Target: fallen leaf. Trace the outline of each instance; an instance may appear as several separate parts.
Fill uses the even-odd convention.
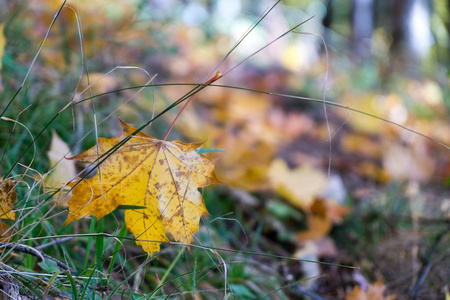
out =
[[[315,215],[326,219],[333,223],[338,223],[342,221],[343,217],[349,213],[350,209],[346,207],[331,199],[323,199],[319,198],[314,201],[310,208],[311,212]]]
[[[219,175],[229,186],[241,188],[248,191],[262,190],[268,188],[268,167],[275,153],[275,148],[270,144],[263,142],[249,143],[242,137],[235,137],[230,139],[235,148],[233,150],[232,146],[223,145],[226,150],[222,158],[219,162],[217,167]]]
[[[77,175],[75,164],[74,160],[68,160],[64,158],[73,156],[67,144],[59,137],[54,130],[52,133],[52,139],[50,149],[47,153],[50,162],[51,170],[45,179],[45,183],[52,188],[59,188],[74,179]]]
[[[365,157],[368,157],[376,159],[379,158],[382,152],[382,146],[379,142],[375,141],[370,137],[359,134],[345,134],[340,140],[341,148],[344,152],[361,155]]]
[[[302,242],[310,240],[316,240],[324,237],[330,232],[332,225],[331,221],[325,218],[319,216],[313,215],[308,215],[307,220],[308,229],[303,231],[299,232],[297,236],[298,241]]]
[[[2,220],[0,220],[0,242],[4,243],[8,243],[11,239],[13,233],[8,225]],[[0,252],[1,252],[4,250],[2,249]]]
[[[166,233],[170,234],[174,239],[183,243],[191,243],[192,235],[199,229],[199,220],[201,216],[208,214],[201,195],[197,189],[215,183],[220,183],[214,172],[214,165],[211,159],[195,151],[202,143],[193,143],[189,144],[176,141],[162,141],[142,133],[137,133],[127,141],[119,148],[111,152],[99,167],[98,173],[91,178],[83,180],[78,183],[73,183],[72,197],[69,202],[69,215],[64,225],[87,216],[94,216],[99,219],[108,214],[121,205],[129,205],[145,207],[144,209],[125,209],[125,222],[129,231],[135,235],[137,244],[141,245],[145,251],[151,255],[159,250],[161,242],[168,241]],[[121,121],[123,129],[122,135],[114,138],[99,138],[98,145],[72,158],[83,161],[94,162],[137,129]]]
[[[331,229],[333,224],[341,221],[342,219],[350,210],[346,207],[341,205],[333,200],[323,199],[315,199],[309,209],[307,216],[307,223],[308,229],[301,231],[297,234],[297,240],[301,243],[311,240],[318,240],[323,238],[328,235]]]
[[[17,194],[15,190],[16,186],[16,182],[11,179],[3,180],[3,178],[0,178],[0,242],[7,243],[10,241],[13,232],[8,225],[1,219],[14,220],[15,218],[15,211],[13,211],[15,202],[17,198]]]
[[[326,176],[323,172],[311,168],[307,166],[302,166],[292,170],[288,167],[285,161],[281,159],[276,159],[271,164],[269,172],[269,178],[272,186],[279,194],[287,199],[293,206],[303,209],[309,209],[315,198],[323,191],[326,186],[327,180]]]
[[[13,220],[15,219],[15,211],[13,211],[15,202],[17,198],[17,194],[15,190],[16,188],[16,182],[11,179],[3,180],[3,178],[0,178],[0,219],[4,219]]]
[[[357,286],[351,291],[346,294],[346,300],[393,300],[397,297],[394,295],[390,295],[385,297],[384,294],[386,288],[383,283],[382,281],[378,281],[373,284],[370,284],[366,291],[361,288],[362,287]]]
[[[357,93],[353,92],[342,96],[342,103],[354,109],[357,109],[363,111],[368,114],[386,118],[388,114],[388,108],[383,98],[374,93]],[[353,114],[349,117],[347,111],[343,110],[339,112],[343,118],[348,119],[348,123],[357,131],[367,134],[376,134],[382,132],[386,126],[385,122],[359,114]]]
[[[354,167],[355,168],[357,173],[358,173],[363,177],[374,179],[379,182],[384,183],[388,182],[391,178],[389,173],[384,169],[380,167],[376,164],[370,161],[365,161],[363,160],[355,164]]]
[[[314,130],[314,121],[311,117],[306,114],[300,114],[293,112],[288,112],[276,107],[272,107],[268,113],[268,117],[270,124],[274,129],[276,134],[280,135],[281,139],[285,141],[291,141],[301,136],[302,135],[307,134]]]
[[[402,182],[411,180],[420,182],[422,183],[427,182],[432,179],[435,173],[436,166],[436,162],[427,145],[423,140],[417,139],[411,144],[406,146],[392,143],[387,145],[384,150],[383,165],[386,170],[394,180]]]

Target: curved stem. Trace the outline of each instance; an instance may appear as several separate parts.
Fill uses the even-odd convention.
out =
[[[167,132],[162,140],[165,141],[173,128],[173,127],[175,123],[186,107],[190,102],[193,98],[195,96],[196,92],[191,96],[190,96],[183,106],[179,112],[176,116],[174,120],[171,124]],[[218,80],[222,75],[220,71],[219,70],[216,74],[207,81],[199,86],[197,89],[198,90],[203,88],[208,85]]]

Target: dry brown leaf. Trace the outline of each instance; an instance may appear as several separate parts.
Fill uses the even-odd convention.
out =
[[[168,241],[166,233],[172,235],[176,241],[189,244],[193,235],[199,228],[199,220],[201,216],[208,214],[201,195],[197,189],[215,183],[220,183],[214,172],[214,165],[211,159],[194,151],[202,145],[198,143],[187,144],[177,141],[162,141],[142,133],[138,133],[107,156],[99,168],[99,172],[90,179],[82,180],[79,184],[73,183],[72,197],[69,203],[69,214],[65,224],[90,215],[100,218],[110,213],[120,205],[144,207],[139,209],[125,209],[125,222],[128,228],[135,236],[138,244],[151,255],[159,250],[160,242]],[[123,129],[122,135],[114,138],[100,138],[97,145],[73,158],[83,161],[93,162],[106,153],[137,129],[121,121]]]

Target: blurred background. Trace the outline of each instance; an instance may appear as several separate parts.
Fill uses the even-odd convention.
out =
[[[121,134],[117,116],[137,127],[148,121],[191,89],[193,84],[207,80],[222,59],[227,58],[216,68],[226,75],[213,86],[199,92],[177,122],[169,138],[190,142],[205,142],[204,148],[224,150],[207,154],[217,158],[217,174],[224,184],[205,189],[204,196],[210,214],[197,237],[206,245],[359,267],[355,269],[234,253],[223,256],[230,263],[229,288],[239,299],[257,299],[276,289],[270,297],[285,299],[307,296],[329,299],[363,299],[368,295],[386,297],[396,295],[398,299],[443,299],[450,278],[449,235],[450,207],[449,33],[449,2],[444,0],[375,0],[282,1],[275,5],[275,1],[236,0],[200,1],[155,0],[151,1],[68,1],[48,34],[31,70],[30,66],[53,19],[64,1],[0,1],[0,109],[8,117],[22,122],[37,137],[35,155],[29,148],[29,137],[24,128],[15,128],[12,122],[0,122],[1,161],[0,174],[25,172],[16,159],[42,174],[55,167],[57,159],[47,156],[54,131],[76,154],[95,144],[94,126],[101,136],[112,137]],[[212,291],[198,294],[199,299],[213,298],[222,294],[224,274],[213,272],[198,282],[199,288]],[[159,138],[163,137],[180,108],[176,106],[143,131]],[[177,267],[179,273],[192,269],[194,257],[199,264],[210,264],[203,250],[193,249]],[[166,268],[177,250],[165,247],[154,264]],[[230,50],[271,6],[275,6],[234,50]],[[144,292],[156,284],[150,276],[135,288]],[[295,26],[313,16],[311,20],[289,32]],[[91,101],[84,101],[90,94],[98,96]],[[167,289],[176,289],[177,283],[169,283]],[[139,88],[152,80],[153,87]],[[75,174],[67,174],[66,182],[72,180]],[[126,269],[115,277],[126,277]],[[10,101],[21,86],[15,101]],[[331,103],[324,108],[324,98]]]

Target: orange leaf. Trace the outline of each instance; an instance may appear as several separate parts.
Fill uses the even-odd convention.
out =
[[[297,236],[298,240],[301,242],[308,240],[314,240],[319,239],[325,236],[330,232],[332,225],[331,221],[322,217],[313,215],[308,215],[307,220],[308,229],[304,231],[299,232]]]
[[[384,294],[386,288],[383,283],[382,281],[378,281],[373,284],[370,284],[366,291],[361,288],[362,287],[356,286],[350,293],[349,291],[346,295],[346,300],[393,300],[397,297],[394,295],[390,295],[385,297]]]

